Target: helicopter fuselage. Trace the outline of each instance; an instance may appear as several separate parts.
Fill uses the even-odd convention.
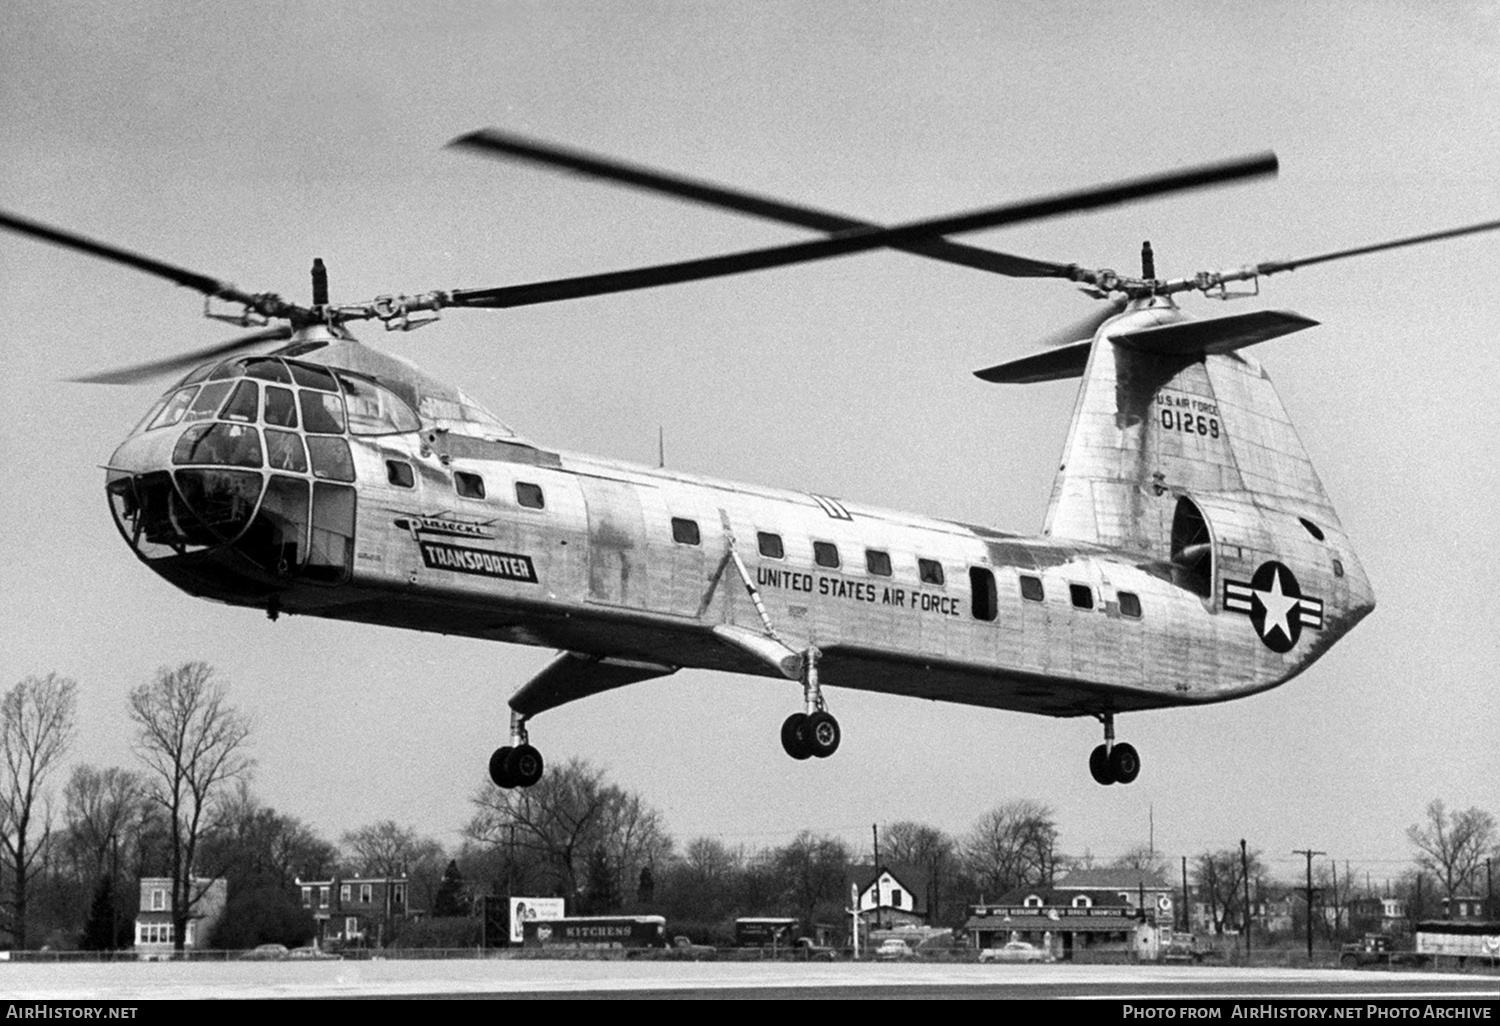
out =
[[[1186,585],[1182,567],[1156,553],[1009,533],[798,492],[765,488],[548,449],[514,436],[458,392],[353,341],[303,341],[277,356],[243,359],[200,370],[169,392],[111,459],[108,489],[118,526],[146,565],[186,592],[234,605],[554,648],[629,668],[620,681],[565,682],[516,696],[511,705],[526,716],[611,686],[694,667],[799,681],[806,652],[815,652],[823,684],[1059,716],[1091,715],[1229,699],[1278,685],[1307,667],[1371,608],[1367,582],[1340,538],[1317,542],[1294,531],[1271,552],[1218,544],[1208,589]],[[1278,567],[1269,583],[1254,576],[1269,559]],[[1271,604],[1254,617],[1252,590]]]

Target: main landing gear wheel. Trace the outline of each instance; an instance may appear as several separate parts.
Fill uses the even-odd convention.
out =
[[[538,750],[529,744],[523,744],[511,750],[505,760],[505,769],[507,774],[514,782],[514,786],[525,788],[536,784],[543,774],[544,764],[542,757]]]
[[[1113,713],[1095,714],[1104,726],[1105,740],[1090,753],[1089,764],[1090,773],[1097,782],[1103,785],[1132,783],[1138,776],[1141,768],[1141,759],[1135,748],[1127,743],[1115,743]]]
[[[825,710],[820,710],[808,716],[804,738],[807,748],[811,755],[820,758],[828,758],[838,749],[841,739],[841,731],[836,718]]]
[[[491,778],[496,785],[504,789],[510,789],[517,785],[506,769],[506,761],[514,749],[509,746],[504,746],[495,750],[489,761],[489,773]]]
[[[794,759],[805,760],[813,754],[808,739],[808,715],[804,713],[795,713],[788,717],[781,727],[781,742],[786,753]]]

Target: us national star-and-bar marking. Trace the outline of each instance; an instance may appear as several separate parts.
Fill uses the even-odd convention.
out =
[[[1303,627],[1322,629],[1323,603],[1317,598],[1302,595],[1297,580],[1289,568],[1275,560],[1260,565],[1249,583],[1224,580],[1224,606],[1226,610],[1247,613],[1258,636],[1266,646],[1278,653],[1288,652],[1296,645]]]

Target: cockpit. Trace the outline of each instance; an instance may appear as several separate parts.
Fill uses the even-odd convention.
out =
[[[408,402],[374,379],[349,371],[274,355],[229,360],[199,368],[167,391],[114,454],[108,469],[107,491],[118,528],[140,556],[151,563],[231,546],[245,564],[237,568],[220,561],[181,560],[207,592],[227,585],[235,595],[272,589],[289,577],[332,585],[347,579],[352,563],[356,497],[350,437],[394,435],[420,431],[421,420]]]

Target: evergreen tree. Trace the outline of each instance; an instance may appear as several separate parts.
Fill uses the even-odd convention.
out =
[[[455,859],[449,861],[433,903],[433,917],[459,917],[468,915],[471,903],[465,893],[464,879]]]

